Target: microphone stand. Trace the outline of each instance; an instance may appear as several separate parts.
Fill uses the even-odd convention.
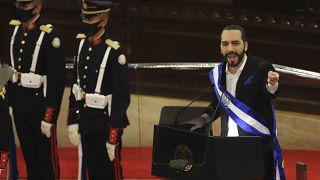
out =
[[[207,88],[201,92],[201,94],[199,95],[194,99],[187,105],[180,110],[177,114],[175,118],[174,125],[174,127],[177,127],[178,125],[178,118],[182,112],[183,112],[191,105],[201,97],[205,94],[203,93],[206,93],[208,89],[212,88],[210,87]]]

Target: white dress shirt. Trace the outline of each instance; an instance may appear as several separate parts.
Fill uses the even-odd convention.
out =
[[[235,97],[236,97],[236,88],[237,82],[243,69],[245,64],[246,64],[247,58],[246,54],[244,54],[242,63],[238,70],[234,74],[230,73],[228,69],[228,65],[227,65],[225,70],[226,72],[226,87],[228,92]],[[228,121],[228,132],[227,136],[239,136],[238,129],[238,127],[234,120],[229,116]]]

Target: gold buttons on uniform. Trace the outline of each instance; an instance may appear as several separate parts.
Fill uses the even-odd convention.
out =
[[[84,69],[87,70],[88,68],[88,66],[85,66]]]
[[[83,79],[86,79],[86,75],[85,76],[84,74]]]
[[[19,64],[18,69],[21,69],[21,65],[20,66]]]
[[[86,89],[86,85],[83,85],[83,89]]]
[[[86,59],[89,60],[90,58],[91,57],[87,56]]]
[[[40,94],[36,93],[34,94],[37,96]]]
[[[87,106],[88,105],[84,104],[83,107],[86,108]]]
[[[21,44],[24,45],[25,43],[24,39],[22,42],[21,40]]]
[[[25,31],[24,36],[27,36],[29,34],[26,32]]]
[[[20,56],[18,59],[19,63],[22,59]]]
[[[100,71],[96,70],[94,71],[97,73]]]
[[[19,52],[22,53],[23,51],[23,49],[20,49]]]
[[[89,50],[90,53],[92,50],[91,46],[88,50]]]

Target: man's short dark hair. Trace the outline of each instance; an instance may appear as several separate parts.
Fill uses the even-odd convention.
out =
[[[223,31],[226,30],[239,30],[241,33],[241,37],[244,42],[246,42],[246,33],[244,28],[238,25],[229,25],[225,27],[224,27]]]

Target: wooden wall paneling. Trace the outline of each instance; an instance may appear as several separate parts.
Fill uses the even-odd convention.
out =
[[[129,1],[119,0],[111,14],[109,33],[127,49],[129,54],[128,59],[129,63],[146,62],[217,62],[221,59],[219,47],[221,29],[226,25],[237,24],[244,26],[248,30],[249,52],[267,59],[276,64],[285,65],[319,72],[318,54],[320,47],[320,23],[319,16],[307,14],[239,8],[232,5],[232,0],[184,0],[162,1],[134,0]],[[130,72],[133,86],[137,83],[138,76],[144,93],[155,93],[161,96],[175,96],[191,98],[191,94],[200,93],[201,89],[208,86],[207,77],[207,71],[170,71],[139,70]],[[79,16],[80,12],[80,0],[56,0],[54,1],[45,1],[45,6],[43,14],[44,19],[52,23],[60,32],[67,59],[71,62],[78,46],[74,36],[79,32],[81,25]],[[306,110],[315,109],[320,99],[316,94],[319,90],[318,81],[300,80],[299,78],[282,76],[281,87],[283,92],[277,103],[284,107],[294,107],[294,104],[305,104],[295,107]],[[13,6],[12,0],[1,0],[0,9],[6,16],[0,16],[0,38],[4,43],[0,44],[0,57],[8,62],[9,48],[8,42],[10,38],[7,24],[13,15]],[[309,92],[305,95],[301,95],[303,91]]]
[[[0,42],[1,40],[0,47],[0,57],[2,61],[3,62],[7,63],[10,61],[9,56],[9,42],[11,35],[12,37],[12,32],[9,32],[9,23],[12,18],[13,18],[14,14],[14,6],[12,1],[8,2],[5,1],[0,3],[0,10],[1,14],[0,19]]]

